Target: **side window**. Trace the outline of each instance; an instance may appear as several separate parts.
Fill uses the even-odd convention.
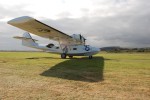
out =
[[[73,48],[73,50],[77,50],[77,48]]]
[[[50,44],[46,45],[46,47],[51,48],[55,45],[53,44]]]
[[[59,47],[56,47],[56,49],[59,49]]]

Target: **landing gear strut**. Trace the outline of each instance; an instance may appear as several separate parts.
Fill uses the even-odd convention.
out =
[[[93,57],[94,56],[89,56],[89,59],[92,59]]]
[[[66,59],[66,54],[64,53],[62,53],[61,56],[62,59]]]

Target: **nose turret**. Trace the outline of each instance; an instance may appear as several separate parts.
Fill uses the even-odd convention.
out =
[[[100,48],[93,47],[93,51],[98,52],[100,52]]]
[[[93,55],[99,53],[100,51],[100,49],[95,47],[92,47],[92,51]]]

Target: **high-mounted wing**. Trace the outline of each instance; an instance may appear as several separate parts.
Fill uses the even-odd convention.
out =
[[[46,38],[47,38],[58,41],[60,41],[58,40],[68,42],[72,41],[72,42],[74,41],[72,37],[56,29],[41,22],[31,17],[25,16],[17,18],[16,18],[9,21],[8,20],[8,24],[10,24],[14,26],[29,32],[36,35]]]

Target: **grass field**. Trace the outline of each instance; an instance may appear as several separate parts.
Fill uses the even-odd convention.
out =
[[[0,52],[0,100],[77,100],[101,100],[105,99],[114,100],[118,99],[125,100],[150,100],[150,53],[143,54],[141,53],[135,53],[131,54],[127,53],[102,53],[98,54],[91,60],[85,57],[77,57],[73,59],[60,59],[59,55],[45,53],[39,52]]]

